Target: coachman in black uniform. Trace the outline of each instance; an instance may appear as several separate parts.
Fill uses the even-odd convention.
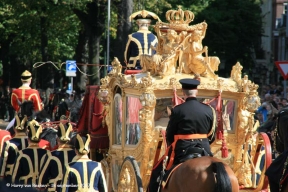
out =
[[[175,150],[174,148],[175,155],[173,164],[177,164],[191,157],[195,154],[195,157],[199,156],[213,156],[210,147],[210,143],[213,139],[216,120],[215,110],[210,106],[198,101],[196,97],[198,93],[197,86],[201,83],[195,79],[183,79],[179,81],[182,85],[182,90],[185,98],[185,102],[173,108],[168,125],[166,131],[166,138],[168,146],[174,142],[176,137],[179,137],[175,144]]]
[[[42,131],[42,127],[37,121],[33,120],[29,122],[28,131],[28,140],[29,144],[27,148],[20,151],[18,153],[15,164],[12,177],[12,183],[29,185],[32,187],[37,187],[38,185],[38,181],[40,168],[41,166],[44,162],[44,156],[47,155],[51,156],[51,152],[48,150],[43,149],[39,147],[40,135]]]
[[[5,182],[11,183],[12,179],[12,173],[18,151],[19,151],[28,147],[28,139],[26,131],[27,131],[27,125],[26,127],[27,121],[27,117],[25,116],[20,123],[20,119],[16,114],[15,119],[14,130],[16,134],[13,138],[5,142],[2,148],[2,152],[0,160],[0,170],[1,170],[0,174],[1,178],[4,178]]]
[[[152,19],[160,20],[156,14],[146,11],[147,10],[143,10],[134,13],[130,16],[130,20],[133,19],[135,20],[139,27],[138,31],[133,33],[128,36],[128,40],[126,44],[126,47],[124,55],[125,62],[128,68],[131,69],[141,69],[140,60],[140,55],[144,54],[145,55],[151,55],[155,54],[155,52],[151,47],[151,46],[155,47],[158,43],[157,35],[156,37],[150,30],[149,32],[149,27]]]
[[[48,157],[46,154],[43,166],[41,167],[39,179],[39,186],[49,186],[47,190],[50,191],[61,191],[61,185],[60,185],[63,177],[63,173],[65,166],[69,166],[68,165],[76,155],[75,150],[74,150],[72,145],[69,144],[71,137],[73,128],[72,130],[72,125],[69,123],[64,124],[60,123],[58,127],[57,137],[58,146],[59,146],[57,150],[51,152],[52,156]]]
[[[92,191],[107,192],[107,186],[103,172],[100,163],[93,161],[89,159],[88,154],[90,150],[90,135],[82,136],[78,134],[76,135],[75,146],[76,154],[77,154],[69,165],[65,167],[64,176],[62,182],[62,192],[70,192],[81,191],[85,192]]]
[[[154,167],[151,175],[148,192],[152,192],[156,191],[159,186],[159,175],[161,180],[166,177],[171,169],[176,165],[189,159],[204,156],[213,156],[210,148],[210,144],[214,138],[214,133],[216,120],[215,109],[205,104],[198,101],[196,97],[198,93],[197,86],[201,83],[195,79],[181,79],[180,82],[182,85],[182,89],[185,100],[185,102],[173,108],[168,125],[166,131],[166,136],[167,146],[171,146],[170,147],[168,155],[169,157],[167,165],[166,176],[162,171],[163,168],[161,163],[156,167]]]

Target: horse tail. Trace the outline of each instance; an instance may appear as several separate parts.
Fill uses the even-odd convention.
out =
[[[230,179],[225,169],[225,167],[223,163],[221,162],[214,162],[211,164],[213,172],[216,173],[216,182],[214,192],[232,192],[232,188],[231,184]]]

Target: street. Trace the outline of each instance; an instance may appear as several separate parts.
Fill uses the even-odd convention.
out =
[[[6,122],[2,119],[0,119],[0,129],[3,129],[1,130],[6,129],[6,127],[9,123],[10,122]]]

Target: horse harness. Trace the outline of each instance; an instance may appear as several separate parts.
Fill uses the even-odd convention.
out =
[[[168,156],[169,151],[172,149],[172,153],[171,154],[168,162],[167,163],[167,170],[169,170],[172,166],[174,161],[175,155],[175,150],[176,144],[178,140],[186,140],[203,139],[208,138],[208,135],[206,134],[191,134],[187,135],[174,135],[174,140],[173,142],[166,151],[165,156]],[[183,162],[189,159],[194,158],[201,157],[204,151],[205,155],[206,154],[204,149],[196,147],[190,147],[192,148],[188,148],[185,153],[187,154],[187,155],[179,161]]]
[[[284,114],[288,114],[288,108],[286,107],[285,107],[278,113],[277,117],[277,121],[276,128],[274,134],[275,141],[274,144],[274,150],[280,153],[284,152],[284,142],[279,135],[279,120],[280,116]],[[281,176],[279,183],[279,188],[280,192],[284,191],[283,190],[283,184],[284,182],[287,178],[287,174],[286,172],[288,164],[288,157],[286,157],[286,159],[284,163],[284,166],[282,171]],[[277,145],[278,143],[281,144],[281,148],[278,144],[278,148]]]
[[[164,155],[166,158],[163,162],[163,169],[160,174],[161,175],[157,178],[157,182],[159,182],[158,192],[161,190],[161,187],[164,188],[168,182],[169,179],[173,172],[184,162],[189,159],[192,159],[204,156],[208,156],[209,155],[203,148],[195,147],[189,147],[189,148],[185,150],[185,155],[184,157],[180,159],[180,163],[175,165],[174,163],[173,165],[175,154],[175,150],[176,144],[178,140],[190,140],[203,139],[208,138],[208,134],[190,134],[188,135],[174,135],[174,140],[172,144],[168,147]],[[168,158],[168,154],[170,153],[171,150],[171,154],[169,160]],[[168,160],[168,162],[167,163],[167,158]]]
[[[282,153],[284,150],[284,142],[280,136],[279,137],[280,132],[279,127],[279,121],[280,117],[284,114],[288,114],[288,108],[286,107],[284,108],[280,111],[279,112],[277,115],[277,120],[276,127],[274,132],[274,136],[275,140],[273,148],[274,148],[274,150],[280,153]]]

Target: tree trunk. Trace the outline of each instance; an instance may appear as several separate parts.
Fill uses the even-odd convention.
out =
[[[92,2],[87,4],[87,13],[77,9],[73,9],[73,11],[77,16],[80,20],[84,27],[84,28],[88,35],[88,46],[89,60],[88,60],[90,64],[100,64],[100,49],[101,37],[105,29],[105,22],[107,5],[104,2],[103,4],[99,3]],[[94,76],[89,76],[89,84],[92,85],[99,85],[100,83],[99,66],[89,66],[88,70],[88,74]]]
[[[126,47],[126,43],[128,39],[128,35],[132,32],[132,22],[129,21],[129,18],[133,11],[133,0],[124,0],[119,4],[118,9],[118,21],[117,34],[117,38],[115,42],[116,43],[114,47],[114,54],[118,59],[122,65],[126,66],[126,64],[124,62],[124,52]]]
[[[47,17],[40,17],[41,37],[41,48],[42,62],[44,62],[48,61],[48,39],[47,30],[48,32],[47,25]],[[51,79],[51,77],[47,77],[52,74],[53,74],[52,71],[53,70],[50,66],[46,64],[38,68],[38,78],[33,79],[34,81],[34,85],[36,80],[36,85],[38,85],[39,84],[42,89],[47,86],[47,81],[48,83]],[[45,8],[42,8],[42,11],[45,12]]]
[[[3,85],[5,86],[9,85],[10,87],[11,83],[12,83],[10,78],[12,74],[11,75],[12,70],[11,69],[11,65],[9,63],[9,58],[10,44],[10,40],[6,40],[6,41],[1,43],[1,47],[0,52],[1,53],[0,57],[2,61],[3,69]]]
[[[87,35],[85,30],[81,30],[80,32],[79,30],[78,43],[75,52],[76,52],[75,59],[77,63],[86,64],[87,64],[89,59],[88,56],[88,44]],[[75,89],[79,89],[79,91],[83,91],[86,89],[87,75],[87,65],[81,65],[83,66],[78,66],[81,70],[82,71],[81,73],[78,69],[77,71],[77,75],[76,80],[77,84],[77,88],[75,86]]]
[[[100,44],[101,36],[99,36],[93,33],[93,34],[90,35],[89,42],[89,63],[95,64],[99,64],[100,62]],[[97,66],[90,66],[89,69],[89,74],[93,74],[93,75],[89,77],[90,86],[91,85],[100,85],[100,79],[99,66],[95,65]]]

